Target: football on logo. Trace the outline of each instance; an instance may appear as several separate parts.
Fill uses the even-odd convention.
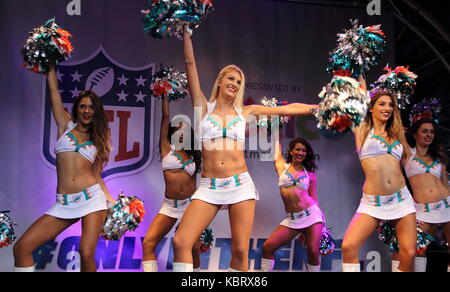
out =
[[[100,97],[104,96],[110,91],[113,86],[114,82],[114,69],[110,67],[101,68],[96,70],[90,74],[86,82],[85,90],[90,90],[96,93]]]

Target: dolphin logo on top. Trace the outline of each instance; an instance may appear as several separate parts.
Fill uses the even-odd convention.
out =
[[[101,99],[103,103],[111,132],[113,149],[110,155],[110,161],[104,170],[103,177],[107,180],[117,176],[128,175],[140,172],[150,165],[152,160],[154,140],[152,134],[154,130],[154,106],[149,87],[155,68],[154,63],[137,68],[131,68],[114,61],[105,51],[101,45],[90,57],[78,62],[60,64],[57,68],[57,75],[63,103],[67,111],[71,112],[74,99],[84,90],[90,90],[96,93]],[[49,92],[44,77],[43,84],[43,110],[41,156],[47,165],[55,169],[56,157],[53,150],[57,139],[57,129],[51,111]]]

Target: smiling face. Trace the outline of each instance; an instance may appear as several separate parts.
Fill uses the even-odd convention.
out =
[[[429,123],[424,123],[419,127],[417,131],[413,136],[416,141],[416,145],[418,145],[424,147],[429,147],[433,142],[435,135],[435,130],[433,124]]]
[[[219,89],[219,93],[225,98],[234,100],[236,98],[239,91],[241,87],[242,79],[241,75],[238,71],[234,70],[230,70],[226,72],[225,73],[223,77],[220,81],[218,85]]]
[[[307,147],[301,143],[297,143],[294,148],[290,151],[290,155],[292,156],[292,161],[294,164],[297,163],[302,163],[305,159],[307,155]]]
[[[392,116],[393,116],[394,110],[395,105],[390,96],[386,95],[383,95],[378,98],[370,111],[372,115],[373,120],[377,120],[382,122],[387,123]]]
[[[85,126],[89,126],[92,122],[94,115],[95,111],[95,107],[92,101],[89,97],[86,97],[82,98],[77,107],[77,115],[78,123],[79,123]]]

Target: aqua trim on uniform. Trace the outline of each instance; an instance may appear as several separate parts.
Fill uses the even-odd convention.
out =
[[[210,189],[215,190],[216,190],[216,178],[211,178],[210,181]]]
[[[234,176],[236,188],[237,187],[242,185],[241,179],[240,181],[239,175],[236,175]]]
[[[393,144],[389,144],[384,138],[377,135],[373,135],[372,137],[377,139],[385,145],[385,148],[386,146],[388,150],[387,151],[388,154],[392,154],[392,150],[397,146],[401,144],[400,143],[397,139]]]

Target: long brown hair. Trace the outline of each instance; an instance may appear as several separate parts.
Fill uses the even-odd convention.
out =
[[[403,127],[401,116],[398,106],[397,100],[394,95],[387,91],[380,91],[371,97],[371,101],[369,107],[366,117],[361,127],[361,136],[363,137],[362,144],[363,145],[369,133],[372,129],[374,125],[372,114],[370,110],[374,108],[375,104],[380,97],[385,96],[389,96],[394,104],[393,109],[394,107],[393,113],[387,122],[386,127],[386,131],[389,138],[395,140],[399,140],[403,147],[403,158],[409,157],[410,153],[410,149],[405,136],[405,131]]]
[[[286,162],[288,163],[292,163],[292,157],[291,152],[295,147],[299,143],[304,145],[306,147],[306,151],[307,153],[305,158],[302,164],[303,164],[306,170],[314,173],[318,168],[315,161],[315,154],[313,149],[307,140],[299,137],[290,141],[288,153],[286,155]]]
[[[448,159],[445,151],[445,147],[441,140],[440,133],[439,135],[439,130],[434,120],[427,118],[421,119],[415,122],[412,126],[408,131],[407,136],[407,140],[411,147],[416,147],[416,141],[414,136],[418,131],[421,125],[429,123],[433,126],[434,132],[434,137],[433,141],[429,147],[427,155],[429,155],[434,160],[439,160],[443,164],[447,165]]]
[[[79,121],[78,120],[77,108],[82,99],[86,97],[90,98],[90,99],[94,106],[94,113],[92,123],[89,128],[90,139],[97,148],[97,158],[102,162],[102,166],[104,166],[108,163],[111,150],[110,133],[106,116],[103,105],[99,97],[92,91],[87,90],[80,93],[80,94],[76,99],[73,105],[72,112],[72,116],[75,122]]]

